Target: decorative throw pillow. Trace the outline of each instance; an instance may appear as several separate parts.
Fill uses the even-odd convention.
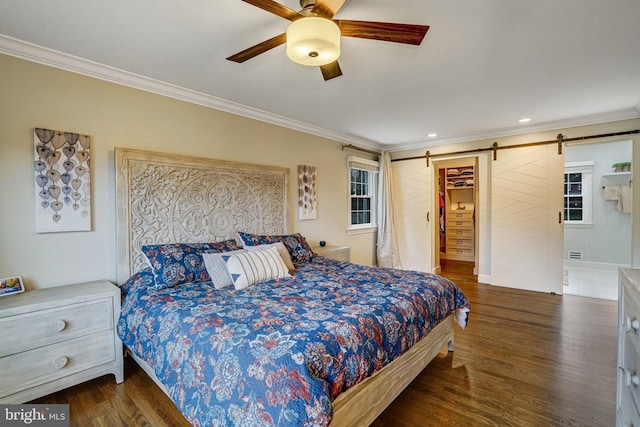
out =
[[[230,252],[217,253],[207,252],[202,254],[203,259],[208,273],[215,288],[218,289],[234,285],[225,263],[221,256],[231,253],[236,254],[240,252],[245,252],[245,250],[237,250]]]
[[[235,288],[239,290],[247,287],[251,285],[276,278],[289,277],[288,269],[278,252],[277,248],[273,247],[265,250],[251,252],[247,251],[238,253],[234,252],[223,254],[222,258],[226,265]]]
[[[242,232],[238,232],[239,237],[245,247],[250,246],[255,246],[264,244],[275,243],[279,241],[283,243],[290,253],[293,264],[297,267],[307,262],[311,261],[314,255],[309,245],[304,237],[298,233],[290,235],[259,235]]]
[[[290,253],[283,243],[279,241],[279,242],[268,244],[264,244],[256,246],[247,246],[244,248],[248,251],[256,251],[268,249],[275,246],[278,250],[278,252],[289,270],[295,270],[295,267],[291,259]]]
[[[204,243],[181,243],[144,245],[141,249],[153,271],[156,289],[162,289],[186,283],[210,281],[210,277],[206,270],[201,254],[205,252],[225,252],[240,249],[235,240],[231,239],[220,242]]]

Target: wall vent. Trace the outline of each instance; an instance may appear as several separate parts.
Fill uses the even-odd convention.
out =
[[[568,251],[568,259],[573,260],[582,260],[583,258],[583,252],[581,251]]]

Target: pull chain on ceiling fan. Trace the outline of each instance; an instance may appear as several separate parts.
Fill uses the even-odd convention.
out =
[[[292,22],[284,33],[274,37],[226,58],[231,61],[242,63],[282,44],[287,44],[287,55],[294,61],[304,65],[319,66],[325,80],[341,76],[342,72],[337,60],[340,54],[340,36],[361,38],[415,45],[420,45],[430,26],[421,25],[332,19],[338,10],[342,7],[346,0],[300,0],[302,10],[298,12],[272,0],[241,0]]]

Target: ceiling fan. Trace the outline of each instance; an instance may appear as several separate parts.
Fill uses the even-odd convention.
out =
[[[276,36],[226,58],[231,61],[242,63],[282,44],[287,44],[287,54],[293,61],[306,65],[319,66],[325,81],[343,75],[337,60],[340,54],[340,37],[345,36],[416,45],[420,45],[430,26],[421,25],[332,19],[338,10],[342,7],[346,0],[300,0],[301,11],[297,12],[273,0],[241,0],[292,22],[285,33]]]

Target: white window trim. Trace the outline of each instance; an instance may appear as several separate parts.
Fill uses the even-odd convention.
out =
[[[564,223],[565,227],[572,228],[588,228],[593,226],[592,208],[593,202],[593,195],[592,180],[594,161],[582,161],[578,162],[573,162],[565,163],[564,168],[564,174],[571,173],[582,173],[582,177],[583,217],[583,221],[569,221],[565,218]]]
[[[347,235],[368,234],[375,233],[377,230],[378,219],[377,208],[379,194],[378,191],[379,162],[355,156],[347,156],[347,197],[348,201],[347,220]],[[372,200],[372,205],[371,209],[372,221],[370,224],[365,224],[351,225],[351,169],[354,168],[375,172],[377,178],[370,183],[374,186],[371,196]]]
[[[377,226],[370,226],[366,225],[368,226],[350,226],[347,230],[347,235],[374,234],[377,230]]]

